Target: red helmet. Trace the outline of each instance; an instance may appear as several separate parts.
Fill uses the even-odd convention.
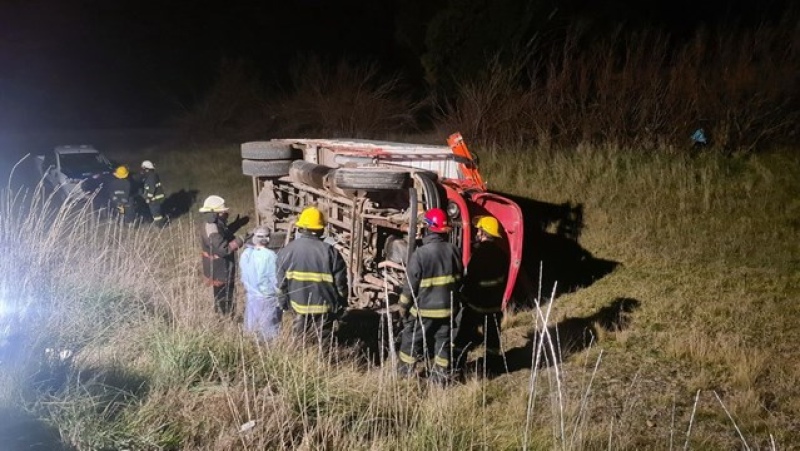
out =
[[[449,231],[448,223],[446,213],[442,209],[438,208],[434,208],[427,210],[424,216],[424,220],[426,225],[430,231],[438,233],[444,233]]]

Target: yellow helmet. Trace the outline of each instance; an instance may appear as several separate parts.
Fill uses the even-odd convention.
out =
[[[113,173],[116,178],[123,179],[128,177],[129,175],[129,171],[126,166],[118,166],[114,172],[115,173]]]
[[[485,232],[489,235],[496,238],[501,238],[500,230],[500,226],[497,219],[491,216],[482,216],[476,219],[475,227]]]
[[[302,211],[296,224],[297,228],[302,228],[310,230],[322,230],[325,226],[325,221],[322,213],[315,207],[307,207]]]

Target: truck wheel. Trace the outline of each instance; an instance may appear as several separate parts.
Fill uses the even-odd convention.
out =
[[[241,144],[241,155],[243,159],[260,160],[282,160],[295,159],[300,152],[292,148],[287,144],[268,141],[254,141]]]
[[[419,178],[422,184],[426,210],[434,208],[443,208],[441,198],[442,197],[439,191],[439,185],[435,181],[436,179],[428,174],[423,173],[419,173]]]
[[[291,166],[289,174],[292,180],[296,182],[304,183],[318,189],[324,189],[324,182],[327,175],[334,169],[327,166],[311,163],[303,160],[295,160]]]
[[[243,159],[242,162],[242,171],[244,175],[259,177],[270,177],[274,178],[281,177],[288,175],[292,160],[282,160],[264,161]]]
[[[409,172],[380,168],[369,169],[361,168],[339,168],[334,173],[334,183],[338,188],[343,189],[363,190],[367,191],[378,190],[395,190],[407,188],[410,178]]]

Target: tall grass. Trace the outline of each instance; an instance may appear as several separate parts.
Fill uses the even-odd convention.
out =
[[[440,127],[449,130],[457,129],[474,140],[510,145],[524,143],[546,148],[550,146],[600,145],[687,149],[692,145],[690,137],[696,128],[703,128],[716,149],[749,151],[769,145],[796,142],[800,97],[798,74],[800,70],[800,34],[795,13],[789,12],[782,23],[763,25],[753,30],[723,29],[702,29],[686,42],[657,31],[618,32],[602,39],[583,35],[578,29],[567,32],[561,48],[553,50],[550,43],[542,43],[511,63],[490,62],[482,77],[461,82],[452,100],[442,107]]]
[[[180,220],[164,231],[148,227],[133,228],[101,219],[79,204],[55,205],[38,190],[29,199],[5,197],[3,215],[4,236],[25,249],[30,261],[5,288],[16,302],[10,308],[22,313],[20,324],[25,335],[27,367],[15,362],[21,371],[3,381],[8,403],[20,399],[26,407],[56,425],[66,443],[79,449],[117,448],[304,449],[353,447],[382,449],[487,448],[516,443],[516,435],[502,435],[488,427],[486,388],[476,380],[448,391],[397,378],[392,367],[363,367],[347,352],[321,356],[315,347],[303,348],[287,336],[265,347],[242,335],[236,324],[215,317],[211,310],[210,293],[198,281],[191,225]],[[46,357],[44,347],[72,353],[66,360]],[[16,266],[12,258],[3,257],[4,274]],[[40,381],[47,375],[46,384],[28,384],[32,377]]]
[[[179,137],[185,142],[197,145],[229,140],[244,141],[258,135],[271,126],[272,122],[265,101],[266,91],[257,74],[245,61],[224,59],[220,64],[216,79],[207,92],[190,105],[182,105],[184,112],[174,120],[179,133]]]
[[[508,354],[523,354],[529,365],[494,379],[470,373],[464,383],[444,389],[396,377],[392,365],[366,366],[349,351],[321,354],[316,347],[302,347],[286,336],[266,345],[241,332],[238,323],[213,314],[210,289],[201,284],[192,214],[176,219],[168,228],[130,227],[102,220],[80,204],[56,205],[42,192],[3,192],[0,220],[4,250],[0,257],[3,295],[18,319],[3,324],[24,331],[16,339],[14,366],[8,366],[3,347],[2,401],[30,411],[56,426],[64,442],[79,449],[565,449],[659,449],[686,444],[699,448],[767,447],[795,443],[799,372],[789,362],[797,362],[795,323],[800,286],[796,270],[797,241],[783,241],[796,233],[792,205],[798,182],[792,175],[800,163],[792,153],[726,159],[709,153],[698,157],[585,148],[569,153],[524,149],[483,151],[483,169],[492,187],[549,202],[579,202],[585,204],[586,226],[581,244],[596,254],[622,262],[621,268],[590,286],[567,295],[538,294],[538,307],[507,317],[502,343]],[[622,296],[642,301],[626,329],[604,329],[590,318],[610,300]],[[565,326],[587,317],[586,331],[595,330],[587,347],[575,348]],[[174,170],[186,160],[163,158],[164,174]],[[73,353],[64,360],[43,352],[46,348]],[[204,190],[203,177],[183,182]]]
[[[300,134],[325,137],[342,137],[372,138],[415,130],[416,119],[415,114],[419,108],[399,75],[384,75],[377,64],[356,64],[343,60],[333,63],[314,57],[298,58],[289,69],[291,86],[286,93],[271,104],[271,110],[279,124],[276,132],[284,136],[294,136]]]

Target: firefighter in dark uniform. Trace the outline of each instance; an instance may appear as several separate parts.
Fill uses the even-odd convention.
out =
[[[447,240],[448,227],[446,214],[441,208],[429,209],[425,214],[426,233],[422,241],[422,245],[414,251],[409,261],[407,269],[407,279],[400,298],[401,313],[404,319],[399,356],[400,363],[398,369],[401,375],[409,375],[414,373],[415,364],[426,356],[433,356],[433,364],[429,371],[430,379],[433,383],[445,384],[449,381],[452,369],[451,354],[452,343],[451,332],[454,320],[460,307],[460,292],[463,269],[461,252]]]
[[[214,303],[214,312],[226,315],[232,315],[234,311],[235,257],[235,251],[243,246],[244,240],[240,238],[235,237],[227,222],[229,209],[225,206],[225,201],[222,197],[215,195],[208,196],[199,211],[203,213],[199,231],[202,253],[202,262],[204,278],[213,287]]]
[[[162,214],[162,204],[165,197],[159,176],[155,169],[154,165],[150,160],[146,160],[141,163],[142,175],[142,186],[144,199],[149,208],[154,224],[160,227],[166,225],[166,219]]]
[[[321,235],[325,227],[325,221],[321,212],[315,207],[308,207],[301,212],[296,225],[299,230],[298,237],[278,252],[277,266],[278,300],[284,310],[291,310],[296,314],[292,330],[295,336],[307,339],[320,339],[327,343],[332,342],[334,321],[343,313],[347,305],[348,286],[346,265],[339,251],[321,240]]]
[[[496,218],[489,216],[477,217],[475,225],[477,232],[476,240],[466,272],[464,288],[465,304],[456,336],[454,352],[457,356],[459,367],[463,366],[470,349],[482,343],[479,331],[483,331],[486,358],[485,363],[487,370],[493,372],[502,370],[502,358],[500,342],[501,323],[503,318],[502,301],[505,290],[509,265],[509,256],[497,243],[501,238],[500,226]]]
[[[131,182],[129,178],[129,171],[126,166],[119,166],[113,173],[113,177],[108,184],[108,195],[113,209],[119,217],[123,219],[124,223],[129,224],[133,222],[135,218],[135,209],[131,192]]]

